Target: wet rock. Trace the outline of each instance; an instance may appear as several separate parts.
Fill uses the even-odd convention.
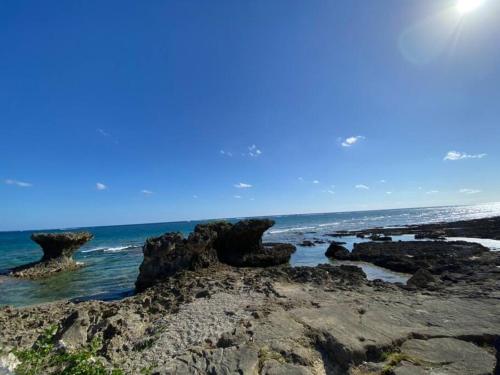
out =
[[[30,279],[35,279],[47,277],[60,272],[74,270],[81,267],[83,265],[74,261],[72,257],[73,253],[84,244],[92,239],[93,235],[87,232],[66,232],[62,233],[37,233],[32,235],[31,239],[42,247],[43,255],[40,261],[35,262],[17,267],[13,268],[9,274],[11,276]]]
[[[325,256],[340,260],[347,259],[349,259],[349,253],[348,249],[341,245],[336,242],[332,242],[329,246],[325,253]]]
[[[378,234],[374,234],[369,237],[371,241],[382,241],[380,242],[392,241],[392,237],[388,236],[386,236]]]
[[[414,235],[415,239],[428,239],[441,240],[445,240],[445,232],[441,230],[438,230],[434,231],[429,231],[419,232]]]
[[[421,268],[428,269],[431,273],[438,274],[451,269],[455,270],[463,266],[467,266],[471,262],[471,258],[480,256],[489,252],[487,248],[479,244],[460,241],[447,242],[429,241],[400,241],[386,243],[368,242],[355,244],[353,250],[349,256],[349,260],[366,261],[371,262],[379,266],[387,268],[398,272],[415,273]]]
[[[302,241],[299,245],[299,246],[306,247],[311,247],[315,246],[315,243],[311,241],[307,240]]]
[[[412,286],[418,288],[425,288],[432,284],[434,284],[438,281],[437,278],[432,275],[428,270],[421,268],[407,281],[407,285]]]

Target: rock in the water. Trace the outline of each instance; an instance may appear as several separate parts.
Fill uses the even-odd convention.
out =
[[[275,223],[274,221],[265,219],[253,219],[240,221],[234,225],[226,222],[217,222],[197,225],[192,233],[186,240],[180,233],[168,233],[160,237],[148,239],[143,249],[144,258],[136,284],[136,290],[143,290],[152,285],[157,281],[169,277],[182,270],[197,270],[220,262],[239,267],[266,267],[287,263],[295,249],[293,245],[281,243],[274,243],[262,244],[262,234]]]
[[[59,272],[73,270],[79,268],[82,264],[75,262],[72,257],[73,253],[84,244],[92,239],[93,235],[87,232],[66,232],[62,233],[36,233],[31,236],[32,240],[41,246],[44,253],[40,261],[20,266],[12,269],[9,275],[22,278],[34,279],[47,277]]]
[[[354,245],[353,251],[350,253],[349,258],[351,260],[372,262],[376,265],[399,272],[416,273],[420,268],[424,268],[435,274],[439,274],[445,271],[466,266],[471,263],[471,258],[485,254],[489,251],[486,247],[476,243],[472,243],[461,241],[444,242],[436,241],[401,241],[397,242],[384,242],[386,243],[372,242],[358,243]]]
[[[302,241],[299,245],[299,246],[306,247],[311,247],[315,246],[315,243],[309,240],[306,240]]]
[[[325,253],[326,256],[329,257],[340,260],[349,259],[349,253],[348,249],[341,245],[336,242],[332,242]]]
[[[370,239],[373,241],[381,241],[383,242],[388,241],[392,241],[392,237],[388,236],[386,236],[378,234],[374,234],[370,236]]]
[[[407,281],[407,285],[412,286],[419,288],[425,288],[431,284],[433,284],[437,282],[437,280],[428,270],[421,268]]]
[[[57,258],[64,257],[70,258],[77,249],[93,238],[93,234],[86,232],[67,232],[63,233],[38,233],[32,234],[31,239],[35,242],[40,245],[44,253],[41,261],[46,261]]]

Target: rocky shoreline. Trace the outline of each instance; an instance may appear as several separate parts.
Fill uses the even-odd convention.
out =
[[[48,348],[37,364],[40,373],[82,373],[107,374],[342,374],[359,375],[458,374],[500,374],[500,252],[492,252],[480,245],[463,242],[421,241],[417,244],[387,241],[375,241],[358,244],[352,253],[346,254],[337,242],[331,252],[335,258],[361,259],[399,270],[403,267],[414,275],[406,284],[392,284],[379,280],[368,280],[360,268],[353,266],[320,265],[315,267],[289,267],[286,262],[293,249],[285,244],[262,244],[261,234],[272,225],[271,221],[244,222],[235,225],[213,224],[199,227],[187,238],[170,233],[147,241],[144,247],[145,257],[138,280],[138,294],[119,301],[60,302],[21,308],[4,307],[0,309],[0,372],[16,366],[16,373],[26,373],[33,365],[27,358],[40,358],[40,347]],[[476,221],[397,228],[399,234],[441,231],[446,235],[493,238],[500,233],[500,217]],[[353,234],[391,236],[397,233],[377,228]],[[103,372],[83,372],[85,365]],[[81,372],[70,372],[79,365]]]

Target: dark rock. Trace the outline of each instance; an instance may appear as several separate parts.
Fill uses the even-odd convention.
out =
[[[425,288],[429,286],[429,284],[433,284],[437,282],[437,280],[428,270],[421,268],[407,281],[407,285],[413,286],[417,288]]]
[[[355,244],[353,250],[349,256],[349,260],[367,261],[394,271],[410,273],[416,273],[420,268],[424,268],[435,274],[440,274],[446,271],[462,269],[471,263],[470,258],[488,253],[488,249],[479,244],[460,241],[449,242],[429,241],[400,241],[398,242],[389,242],[385,243],[369,242]]]
[[[315,243],[311,241],[307,240],[302,241],[299,245],[299,246],[306,247],[311,247],[315,246]]]
[[[154,284],[159,280],[167,278],[183,270],[195,271],[222,262],[233,266],[258,267],[274,266],[288,262],[295,249],[294,245],[278,243],[262,244],[262,234],[275,223],[274,221],[265,219],[242,220],[234,225],[227,222],[217,222],[197,225],[187,239],[179,233],[168,233],[160,237],[148,239],[143,247],[144,257],[136,284],[136,289],[140,291]]]
[[[435,231],[419,232],[414,235],[415,239],[427,239],[442,240],[446,240],[444,231],[438,230]]]
[[[384,241],[382,242],[388,241],[392,241],[392,237],[388,236],[386,236],[378,234],[374,234],[370,236],[370,239],[373,241]]]
[[[75,251],[84,244],[93,238],[93,234],[86,232],[65,232],[63,233],[42,233],[32,234],[31,239],[42,247],[44,254],[40,261],[35,262],[13,268],[10,272],[11,276],[30,279],[35,279],[47,277],[59,272],[73,270],[81,267],[83,265],[74,261],[72,256]]]
[[[192,234],[186,240],[181,233],[168,233],[159,237],[147,239],[143,248],[144,258],[139,270],[139,274],[136,284],[136,289],[140,291],[154,284],[160,279],[169,277],[182,270],[190,270],[194,271],[206,267],[217,262],[217,252],[213,246],[217,238],[217,232],[213,231],[206,227],[197,226]]]
[[[328,248],[325,253],[326,256],[329,257],[340,260],[344,260],[349,259],[350,254],[347,248],[335,242],[332,242]]]

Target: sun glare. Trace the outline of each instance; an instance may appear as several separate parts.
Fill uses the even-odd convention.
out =
[[[461,14],[465,14],[473,11],[480,7],[484,1],[485,0],[458,0],[456,4],[457,11]]]

